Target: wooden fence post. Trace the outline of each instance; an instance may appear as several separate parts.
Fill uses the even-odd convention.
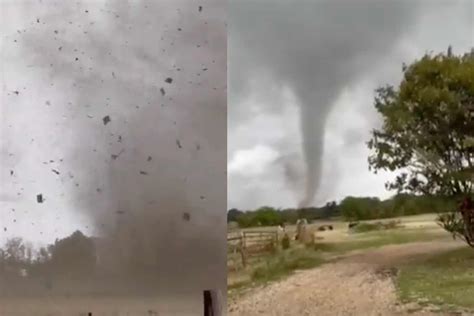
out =
[[[242,261],[243,268],[246,268],[247,266],[247,258],[245,248],[241,247],[240,250],[241,257]]]
[[[221,298],[218,291],[205,290],[204,293],[204,316],[221,316],[222,314]]]
[[[245,232],[241,232],[240,250],[240,253],[242,261],[243,268],[246,268],[247,264],[246,247]]]
[[[250,256],[258,255],[262,251],[272,251],[278,250],[278,244],[280,240],[279,231],[271,231],[253,230],[248,232],[240,231],[239,236],[231,237],[229,235],[227,239],[228,243],[228,247],[234,246],[233,251],[229,251],[229,253],[234,252],[235,255],[238,250],[242,264],[245,269],[248,265],[248,260]],[[235,241],[238,241],[237,245],[234,244]]]

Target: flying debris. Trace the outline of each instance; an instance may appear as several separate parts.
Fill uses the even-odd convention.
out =
[[[198,11],[201,12],[202,12],[202,6],[199,6]]]
[[[54,169],[52,169],[52,173],[53,172],[58,175],[60,174],[60,172]]]
[[[124,152],[124,149],[123,149],[117,154],[112,154],[111,157],[114,161],[115,160]]]
[[[39,194],[35,197],[37,198],[37,203],[43,203],[44,201],[43,195],[41,194]]]
[[[173,80],[173,79],[169,77],[165,79],[165,82],[169,84],[171,84]]]
[[[184,213],[183,214],[183,220],[188,221],[190,221],[190,214],[186,212]]]
[[[163,97],[165,95],[165,91],[164,88],[160,88],[160,91]]]
[[[10,170],[10,175],[13,176],[14,175],[14,171],[12,170]]]
[[[152,157],[150,156],[148,156],[147,161],[151,161],[152,159]]]
[[[106,115],[108,116],[103,117],[103,121],[104,125],[106,125],[111,121],[110,116]]]
[[[182,146],[179,140],[177,138],[176,143],[178,147],[179,148],[180,148],[181,150]]]
[[[140,171],[140,174],[143,175],[148,175],[148,173],[144,171]]]

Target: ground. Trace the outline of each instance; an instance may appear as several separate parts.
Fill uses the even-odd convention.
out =
[[[296,315],[439,315],[440,305],[401,302],[400,294],[407,296],[407,288],[418,291],[423,294],[439,294],[432,289],[449,287],[462,274],[458,271],[444,281],[434,271],[441,273],[447,269],[446,264],[437,270],[424,268],[424,260],[458,250],[464,251],[466,247],[462,242],[450,239],[448,235],[438,228],[431,217],[413,217],[403,220],[405,228],[400,230],[366,233],[351,237],[339,230],[327,235],[331,245],[332,260],[312,269],[302,270],[262,285],[255,285],[237,295],[231,293],[228,306],[228,316],[236,316],[273,315],[271,316]],[[458,282],[455,290],[459,293],[465,292],[466,286]],[[451,311],[443,309],[441,315],[452,315]],[[464,275],[471,274],[472,270],[467,271],[463,269]],[[464,300],[465,306],[471,303]],[[457,316],[461,309],[456,309]],[[436,262],[447,262],[443,259]],[[344,225],[338,225],[342,230]],[[399,281],[400,274],[404,275]]]
[[[184,316],[199,315],[203,309],[201,299],[195,299],[159,296],[153,297],[142,297],[125,296],[121,297],[72,297],[74,298],[60,297],[30,298],[12,298],[8,299],[4,298],[0,298],[0,315],[5,316],[64,316],[68,315],[83,316],[93,315],[94,316],[150,316],[169,315]]]
[[[268,315],[276,316],[293,315],[347,315],[431,315],[428,311],[410,312],[408,306],[404,306],[398,303],[392,275],[397,272],[394,268],[400,263],[412,260],[418,256],[440,252],[463,246],[460,242],[424,242],[385,246],[379,249],[352,254],[334,263],[329,263],[314,269],[301,271],[281,281],[273,283],[263,288],[256,289],[246,294],[237,301],[229,302],[229,316],[237,316]]]
[[[133,281],[125,278],[96,276],[92,279],[82,276],[75,278],[56,278],[47,289],[43,284],[36,279],[27,279],[22,282],[15,282],[11,280],[4,282],[0,278],[0,316],[142,316],[172,315],[185,316],[200,315],[203,309],[203,288],[193,284],[177,286],[173,281],[173,277],[159,279],[149,275],[130,277]],[[202,284],[199,279],[194,279],[198,284]]]

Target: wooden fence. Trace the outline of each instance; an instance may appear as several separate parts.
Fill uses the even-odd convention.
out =
[[[257,256],[274,251],[278,245],[279,237],[277,231],[244,231],[237,234],[231,234],[227,236],[228,252],[228,258],[235,258],[238,253],[239,255],[241,263],[244,268],[247,266],[248,259],[253,256]]]

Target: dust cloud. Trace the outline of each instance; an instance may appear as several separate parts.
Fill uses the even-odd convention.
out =
[[[122,276],[145,271],[153,276],[147,280],[165,291],[198,290],[209,288],[225,289],[226,231],[226,112],[226,19],[224,2],[219,0],[205,0],[198,3],[184,0],[150,1],[78,1],[66,3],[59,1],[3,1],[2,46],[4,50],[1,115],[2,132],[0,136],[2,168],[0,195],[2,202],[14,207],[17,189],[23,179],[29,179],[20,198],[32,209],[25,218],[32,221],[56,210],[69,211],[83,222],[64,220],[58,224],[61,228],[89,230],[96,243],[99,265],[103,272]],[[8,168],[19,174],[14,183],[6,174]],[[41,205],[35,201],[38,194],[43,195]]]

